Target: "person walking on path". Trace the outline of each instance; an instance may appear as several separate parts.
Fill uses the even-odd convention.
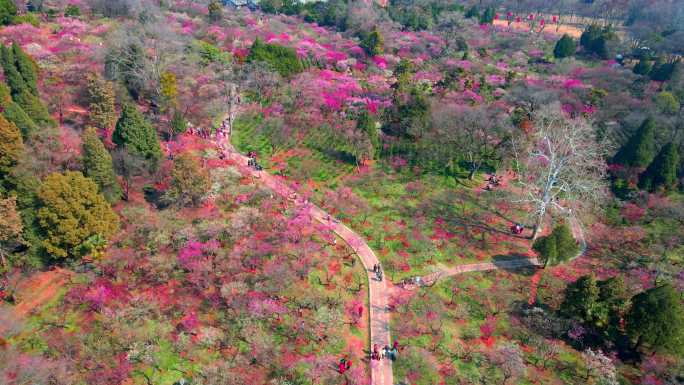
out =
[[[343,357],[340,361],[338,365],[338,371],[340,374],[344,374],[346,372],[347,368],[347,362],[346,358]]]

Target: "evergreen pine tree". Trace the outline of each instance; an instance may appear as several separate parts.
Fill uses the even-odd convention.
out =
[[[632,297],[632,306],[626,317],[626,333],[634,342],[637,350],[645,344],[648,345],[649,350],[665,352],[681,356],[684,352],[684,307],[681,300],[681,294],[668,283],[645,291]]]
[[[176,109],[172,116],[171,125],[172,135],[178,135],[183,134],[187,129],[187,121],[183,115],[180,111]]]
[[[554,56],[557,58],[562,58],[569,57],[574,55],[576,50],[576,43],[573,38],[566,34],[564,34],[557,42],[554,49]]]
[[[101,192],[109,202],[114,202],[120,199],[122,192],[119,184],[118,184],[114,170],[111,156],[104,146],[99,137],[95,128],[90,127],[85,130],[82,138],[83,148],[83,157],[84,171],[85,175],[93,180],[99,187]]]
[[[37,192],[38,208],[36,219],[43,236],[42,245],[46,252],[53,258],[59,258],[76,257],[86,255],[104,247],[107,239],[117,232],[119,225],[119,218],[105,199],[98,191],[97,184],[80,173],[71,171],[64,174],[54,173],[46,177]]]
[[[642,75],[646,75],[650,72],[652,67],[652,63],[646,58],[641,58],[638,63],[634,66],[633,71],[635,74]]]
[[[89,107],[89,120],[97,127],[103,129],[110,129],[115,123],[117,119],[117,115],[115,105],[116,100],[113,86],[111,82],[101,79],[95,74],[88,75],[88,84],[87,88]]]
[[[25,139],[29,138],[38,128],[36,124],[19,105],[14,102],[11,97],[9,88],[4,83],[0,82],[0,106],[2,109],[2,115],[9,121],[13,123],[21,130],[22,136]]]
[[[12,50],[4,45],[0,45],[0,53],[3,71],[5,76],[5,81],[10,88],[13,96],[21,93],[27,89],[27,87],[22,76],[16,68],[14,55]]]
[[[199,204],[202,198],[210,188],[210,181],[209,174],[206,169],[202,168],[198,160],[193,157],[190,154],[186,153],[176,157],[171,174],[171,184],[163,199],[171,203],[175,203],[181,206],[186,206],[190,205],[195,206]]]
[[[476,17],[479,18],[480,16],[479,7],[478,9],[477,5],[474,5],[468,9],[465,14],[465,18],[472,18]]]
[[[378,152],[380,148],[380,140],[379,131],[374,120],[371,117],[367,110],[363,110],[359,115],[357,122],[357,128],[363,131],[367,136],[371,144],[372,149],[372,153],[370,154],[370,158],[374,158],[378,156]]]
[[[545,266],[549,265],[553,266],[566,261],[577,255],[579,248],[569,228],[566,224],[562,224],[555,227],[551,234],[547,236],[538,238],[533,244],[533,248],[539,255],[541,261]]]
[[[384,39],[378,30],[375,28],[361,41],[360,45],[366,52],[370,56],[375,56],[383,52]]]
[[[0,24],[5,25],[9,25],[17,14],[17,8],[13,0],[0,0]]]
[[[14,100],[35,123],[44,126],[55,126],[56,122],[52,119],[46,106],[38,97],[26,90],[25,90],[20,93],[14,95]]]
[[[23,51],[19,45],[15,43],[13,43],[11,48],[17,70],[21,75],[28,90],[34,95],[38,96],[37,79],[38,81],[37,69],[35,64],[31,58]]]
[[[584,323],[593,323],[596,318],[600,317],[599,296],[600,293],[596,278],[592,273],[591,275],[583,276],[567,286],[564,295],[564,300],[560,308],[560,313],[569,318],[573,318],[579,320]]]
[[[222,7],[219,1],[215,0],[211,0],[208,6],[208,9],[209,17],[211,21],[217,21],[221,19],[223,15],[222,14]]]
[[[21,157],[24,151],[24,146],[20,131],[14,124],[8,121],[2,116],[0,114],[0,190],[5,190],[8,186],[7,185],[8,179],[12,170],[17,164]]]
[[[650,191],[663,190],[668,191],[675,188],[677,181],[677,169],[679,162],[679,157],[676,145],[673,143],[667,143],[656,156],[644,172],[640,175],[639,182],[639,187]]]
[[[651,118],[647,118],[636,132],[618,152],[614,158],[615,162],[626,166],[637,167],[646,167],[652,161],[655,154],[655,121]]]
[[[494,20],[495,16],[495,11],[493,7],[487,7],[480,17],[480,24],[492,24]]]
[[[650,78],[655,81],[659,81],[664,82],[672,79],[674,75],[681,71],[680,67],[681,65],[680,61],[676,60],[671,62],[665,62],[662,58],[658,58],[649,73]]]
[[[160,147],[158,135],[152,126],[137,109],[135,106],[127,104],[123,108],[113,133],[112,140],[120,147],[124,147],[134,153],[153,161],[155,166],[157,161],[162,157],[162,152]]]

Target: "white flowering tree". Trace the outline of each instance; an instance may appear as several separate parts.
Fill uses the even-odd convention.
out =
[[[598,141],[594,128],[583,118],[572,119],[565,117],[558,104],[554,104],[538,109],[534,115],[535,132],[526,140],[518,140],[513,144],[522,195],[516,202],[532,207],[531,214],[535,217],[532,238],[536,238],[543,226],[546,216],[552,209],[562,213],[569,214],[578,209],[585,203],[598,202],[605,192],[605,155],[607,151],[607,145]]]

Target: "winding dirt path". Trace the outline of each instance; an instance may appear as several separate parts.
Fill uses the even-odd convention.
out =
[[[287,199],[293,200],[296,206],[306,208],[314,219],[328,226],[354,250],[359,257],[367,273],[369,288],[370,347],[377,344],[380,349],[385,346],[391,346],[390,327],[390,315],[388,305],[388,301],[390,293],[386,280],[377,281],[371,268],[376,264],[380,265],[380,261],[362,237],[318,207],[296,196],[296,192],[288,186],[283,180],[264,171],[259,171],[249,168],[249,172],[262,183],[276,193]],[[377,361],[371,360],[371,380],[373,385],[394,385],[391,361],[387,359]],[[225,138],[219,141],[223,149],[226,158],[234,161],[239,165],[247,165],[248,157],[237,152]]]

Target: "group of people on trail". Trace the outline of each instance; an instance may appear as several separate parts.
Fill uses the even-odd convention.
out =
[[[414,286],[420,287],[424,285],[425,283],[422,277],[418,276],[413,277],[407,278],[402,280],[399,284],[401,287]]]
[[[510,227],[511,232],[516,235],[521,235],[525,227],[518,223],[516,223]]]
[[[252,151],[251,150],[248,154],[248,166],[253,167],[256,171],[260,171],[264,169],[263,168],[257,161],[257,157],[256,152]]]
[[[382,281],[383,275],[382,269],[380,265],[378,264],[374,264],[373,267],[373,272],[375,273],[377,281]]]
[[[487,180],[487,182],[488,182],[484,189],[488,191],[491,191],[494,187],[498,187],[500,185],[501,181],[501,177],[498,176],[494,174],[492,176],[491,174]]]
[[[205,128],[199,128],[189,127],[187,131],[190,135],[194,135],[199,137],[203,139],[208,139],[212,136],[211,129]]]
[[[391,349],[388,345],[384,346],[381,352],[378,349],[378,345],[374,343],[373,349],[371,352],[371,360],[379,360],[387,358],[391,360],[391,361],[395,361],[398,355],[399,346],[398,341],[395,340]]]
[[[343,357],[338,364],[338,372],[343,375],[346,371],[350,369],[352,365],[352,361],[348,359],[345,357]]]

